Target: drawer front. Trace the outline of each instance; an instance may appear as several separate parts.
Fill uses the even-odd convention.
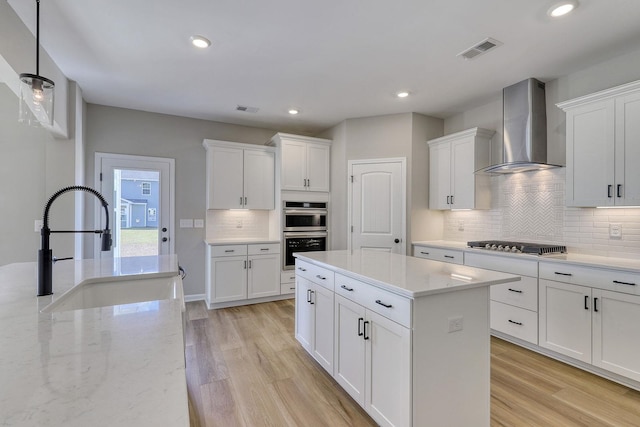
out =
[[[465,255],[465,265],[497,271],[525,276],[538,277],[538,260],[516,258],[516,256],[483,254],[479,253],[467,252]]]
[[[537,345],[538,343],[538,313],[495,301],[490,301],[490,319],[491,329],[498,331]]]
[[[640,295],[640,275],[638,274],[616,270],[580,266],[568,264],[550,263],[540,262],[540,278],[560,282],[588,286],[600,289],[631,294]]]
[[[235,256],[247,255],[247,245],[225,245],[221,246],[212,246],[212,257]]]
[[[462,251],[444,249],[431,247],[419,246],[414,246],[414,256],[416,257],[451,263],[458,264],[464,264],[464,252]]]
[[[281,274],[281,282],[282,284],[287,283],[294,283],[295,281],[295,270],[288,270],[286,271],[282,271]]]
[[[248,245],[248,255],[256,255],[276,253],[280,253],[280,244],[252,244]]]
[[[521,281],[496,285],[490,287],[490,296],[491,300],[515,306],[536,312],[538,311],[538,279],[534,277],[521,276]]]
[[[303,261],[296,259],[295,274],[305,278],[330,290],[334,291],[334,272],[328,269]]]
[[[398,295],[377,287],[349,277],[340,274],[336,274],[335,289],[336,293],[361,305],[370,310],[383,316],[408,328],[411,328],[411,312],[412,306],[411,299]]]
[[[280,294],[283,295],[290,294],[294,294],[295,292],[295,282],[291,282],[293,283],[281,283],[281,290]]]

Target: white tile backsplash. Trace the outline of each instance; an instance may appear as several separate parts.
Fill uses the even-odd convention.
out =
[[[640,209],[613,209],[573,208],[565,207],[565,167],[547,170],[491,177],[492,197],[492,210],[458,211],[445,212],[443,238],[447,240],[460,241],[495,239],[561,244],[566,245],[570,252],[587,254],[633,258],[640,256]],[[609,223],[621,224],[622,238],[609,238]]]
[[[206,227],[206,240],[225,239],[269,239],[269,211],[263,210],[207,210]]]

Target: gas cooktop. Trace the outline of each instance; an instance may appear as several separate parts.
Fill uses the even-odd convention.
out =
[[[568,253],[565,245],[549,245],[545,244],[492,240],[488,240],[486,241],[471,241],[466,244],[470,247],[474,248],[513,253],[518,253],[538,255],[546,255]]]

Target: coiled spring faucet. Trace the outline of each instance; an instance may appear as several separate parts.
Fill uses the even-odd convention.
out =
[[[111,232],[109,228],[109,219],[108,204],[102,195],[94,189],[84,186],[69,186],[58,191],[51,196],[45,206],[43,217],[43,226],[41,230],[41,248],[38,253],[38,281],[37,296],[52,295],[52,270],[53,262],[52,251],[50,248],[50,233],[88,233],[101,234],[101,251],[109,251],[112,245]],[[105,228],[101,230],[60,230],[58,231],[50,230],[48,223],[49,211],[54,201],[61,195],[70,191],[85,191],[91,193],[99,199],[105,211],[106,221]]]

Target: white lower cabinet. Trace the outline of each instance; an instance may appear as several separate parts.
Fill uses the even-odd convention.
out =
[[[237,302],[242,303],[256,299],[280,295],[281,291],[280,278],[280,244],[272,244],[229,245],[208,247],[208,267],[206,291],[207,304],[212,308],[219,304],[239,305],[232,303]]]
[[[410,329],[398,324],[339,295],[335,296],[335,369],[334,378],[381,426],[401,426],[410,424],[411,405],[410,401],[411,391],[411,336]]]
[[[316,360],[323,368],[332,375],[334,371],[334,342],[333,338],[334,330],[334,292],[321,285],[299,276],[296,280],[295,333],[296,338],[301,344]]]

